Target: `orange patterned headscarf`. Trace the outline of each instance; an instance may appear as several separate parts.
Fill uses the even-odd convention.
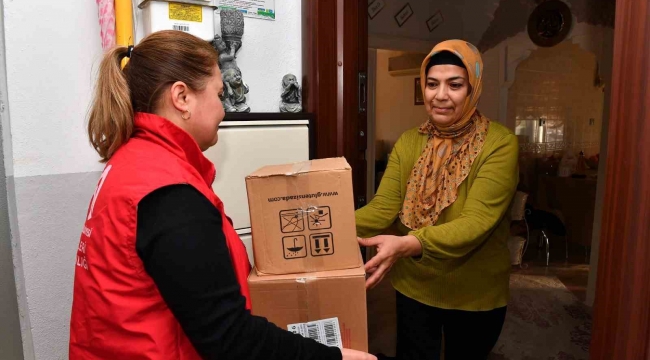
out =
[[[483,63],[478,50],[470,43],[459,40],[449,40],[436,45],[422,63],[420,74],[423,94],[426,86],[426,68],[432,56],[442,51],[448,51],[458,56],[467,69],[471,91],[464,103],[461,117],[454,123],[446,127],[437,126],[429,120],[420,127],[419,132],[428,135],[428,143],[414,166],[407,185],[406,194],[400,215],[401,222],[409,228],[415,230],[428,226],[435,225],[442,211],[449,206],[457,199],[459,186],[467,177],[474,161],[482,150],[489,126],[489,120],[479,113],[476,109],[482,90]]]

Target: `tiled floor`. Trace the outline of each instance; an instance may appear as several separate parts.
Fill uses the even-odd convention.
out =
[[[580,246],[570,244],[568,262],[565,258],[565,244],[563,239],[550,237],[551,248],[550,265],[546,266],[545,253],[544,249],[538,249],[536,243],[530,245],[524,257],[525,270],[515,266],[512,271],[518,273],[536,275],[555,275],[581,301],[585,302],[589,270],[589,265],[585,263],[585,249]],[[368,318],[369,346],[371,353],[383,353],[390,356],[394,356],[396,327],[395,306],[395,293],[389,281],[386,279],[368,293]]]
[[[540,275],[555,275],[580,301],[584,302],[586,298],[586,293],[590,268],[585,257],[585,248],[579,245],[569,243],[569,257],[567,261],[564,239],[551,237],[550,258],[549,267],[546,266],[546,258],[545,249],[538,249],[536,244],[531,243],[524,257],[524,269],[517,267],[513,267],[513,273]]]

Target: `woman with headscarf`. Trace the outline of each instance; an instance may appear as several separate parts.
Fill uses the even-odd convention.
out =
[[[372,289],[390,270],[392,286],[397,290],[397,354],[399,359],[440,359],[442,333],[444,333],[445,360],[464,360],[485,359],[497,341],[504,322],[508,297],[510,263],[507,242],[509,232],[507,212],[518,182],[518,144],[516,136],[503,126],[486,118],[476,109],[482,90],[483,66],[479,51],[471,44],[457,39],[439,43],[423,61],[420,74],[428,120],[418,128],[405,132],[395,144],[377,194],[369,204],[355,213],[360,245],[377,247],[377,255],[366,263],[367,287]],[[398,218],[397,229],[402,236],[382,235]]]

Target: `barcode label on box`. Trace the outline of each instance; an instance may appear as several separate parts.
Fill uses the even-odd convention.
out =
[[[190,31],[190,27],[187,25],[180,25],[174,24],[173,26],[173,30],[179,31],[188,32]]]
[[[305,323],[292,324],[288,325],[288,330],[293,333],[303,336],[303,337],[312,339],[322,344],[332,347],[337,347],[342,349],[342,343],[339,323],[338,318],[326,319]]]

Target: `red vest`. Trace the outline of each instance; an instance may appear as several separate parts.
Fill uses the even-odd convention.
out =
[[[191,136],[166,119],[151,114],[137,113],[135,117],[135,129],[132,138],[117,151],[107,164],[90,203],[77,254],[71,321],[69,359],[118,359],[122,360],[141,359],[201,359],[159,293],[155,284],[145,271],[143,264],[136,252],[137,205],[142,198],[156,189],[173,184],[189,184],[198,190],[218,208],[223,218],[223,229],[242,294],[247,298],[246,306],[250,310],[250,299],[247,282],[250,266],[245,248],[224,212],[223,204],[210,187],[215,177],[215,167],[204,156]]]

